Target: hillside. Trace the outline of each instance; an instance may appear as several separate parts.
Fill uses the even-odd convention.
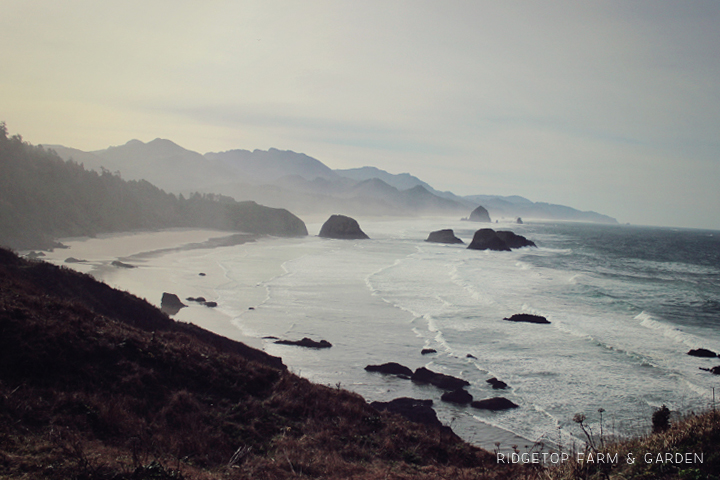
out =
[[[175,322],[142,300],[94,281],[91,277],[46,263],[23,260],[0,248],[0,439],[0,478],[81,478],[85,479],[208,478],[475,478],[495,461],[492,455],[466,444],[449,431],[415,424],[371,408],[361,397],[338,388],[315,385],[288,372],[278,359],[189,324]]]
[[[176,227],[207,228],[284,236],[307,235],[306,227],[301,220],[287,210],[264,207],[253,202],[236,202],[227,196],[194,194],[188,198],[167,193],[146,181],[127,181],[103,168],[100,172],[84,170],[83,166],[72,161],[64,161],[56,153],[23,142],[20,136],[8,137],[5,125],[0,123],[0,237],[0,244],[17,249],[44,248],[53,247],[55,238],[144,229]],[[167,144],[158,144],[161,150],[167,150]]]

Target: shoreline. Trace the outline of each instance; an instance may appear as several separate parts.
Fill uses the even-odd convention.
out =
[[[47,253],[44,260],[89,274],[113,287],[130,292],[159,308],[163,292],[174,293],[187,306],[171,317],[178,321],[192,323],[218,334],[264,351],[270,346],[271,354],[277,355],[276,348],[254,332],[243,329],[242,318],[249,310],[263,304],[269,296],[264,283],[287,273],[282,269],[285,262],[305,253],[289,244],[294,240],[232,233],[212,230],[171,229],[157,231],[108,234],[94,238],[73,238],[60,240],[70,248]],[[441,422],[449,426],[467,442],[490,451],[511,452],[515,445],[522,451],[528,450],[535,442],[489,423],[459,407],[444,403],[436,411]],[[285,253],[269,265],[266,258],[255,258],[253,249],[258,242],[279,242]],[[222,254],[225,248],[233,248],[232,257],[241,257],[237,268],[230,273],[219,262],[230,254]],[[212,308],[185,299],[201,297],[219,304]],[[78,263],[65,263],[64,259],[71,256],[85,261]],[[136,268],[124,268],[111,265],[114,260]],[[303,351],[292,352],[289,357],[303,356]],[[404,396],[404,392],[398,391],[397,396]],[[298,244],[301,249],[305,239]],[[369,402],[377,399],[365,398]],[[353,389],[351,384],[344,388]]]

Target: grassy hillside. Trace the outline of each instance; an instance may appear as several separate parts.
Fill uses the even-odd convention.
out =
[[[224,230],[284,236],[308,235],[305,223],[287,210],[264,207],[253,202],[236,202],[229,197],[196,194],[187,199],[166,193],[146,181],[125,181],[117,174],[104,170],[99,174],[71,161],[65,162],[53,152],[23,142],[20,136],[9,137],[4,123],[0,123],[0,244],[16,249],[45,248],[53,246],[55,238],[144,229],[175,227],[214,228]]]
[[[288,372],[276,358],[193,326],[173,321],[141,299],[112,289],[83,274],[41,262],[29,262],[0,249],[0,478],[273,478],[493,478],[494,456],[466,444],[452,433],[407,422],[399,417],[375,411],[359,396],[340,389],[315,385]]]

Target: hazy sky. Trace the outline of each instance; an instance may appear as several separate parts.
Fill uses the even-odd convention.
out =
[[[335,169],[372,165],[395,173],[410,172],[439,189],[462,194],[512,194],[612,215],[622,222],[720,229],[720,1],[390,1],[320,1],[0,0],[0,117],[12,132],[35,144],[60,144],[85,150],[101,149],[133,139],[167,138],[198,152],[276,147],[306,153]]]

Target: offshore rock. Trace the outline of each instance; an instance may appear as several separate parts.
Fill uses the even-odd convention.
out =
[[[698,348],[700,349],[694,349],[690,350],[687,354],[692,356],[706,358],[713,358],[718,356],[716,353],[710,350],[702,348]]]
[[[514,233],[510,231],[497,231],[497,236],[504,241],[509,248],[514,249],[526,247],[536,247],[536,244],[525,237]]]
[[[319,236],[324,238],[345,239],[370,239],[361,229],[357,221],[353,218],[342,215],[333,215],[322,225]]]
[[[442,401],[464,405],[468,404],[474,400],[471,394],[463,389],[458,389],[453,391],[444,393],[441,397]]]
[[[488,210],[481,206],[479,206],[470,213],[469,221],[480,222],[491,222]]]
[[[476,231],[471,242],[467,248],[477,250],[511,251],[510,247],[500,238],[494,230],[487,228]]]
[[[170,293],[165,292],[162,294],[161,305],[161,311],[165,312],[168,315],[174,315],[178,313],[181,308],[187,307],[187,305],[183,304],[177,295]]]
[[[431,232],[425,242],[443,243],[450,244],[463,244],[464,242],[460,239],[454,235],[454,231],[451,229],[442,229],[444,230],[435,231]]]
[[[413,422],[435,427],[443,427],[436,413],[432,407],[434,401],[430,400],[424,400],[402,397],[393,400],[389,402],[373,402],[369,405],[379,411],[387,411],[398,414]]]
[[[496,411],[518,408],[518,405],[507,399],[503,397],[493,397],[495,398],[486,399],[478,401],[473,401],[470,406],[477,409],[483,409],[487,410]]]
[[[314,348],[319,349],[332,347],[331,343],[325,340],[315,341],[307,337],[306,337],[299,341],[283,340],[279,340],[274,343],[276,344],[289,345],[299,346],[309,348]]]
[[[411,380],[416,383],[427,384],[431,384],[444,390],[456,390],[471,385],[467,381],[458,378],[443,374],[434,372],[424,367],[420,367],[412,375]]]
[[[365,367],[365,371],[401,376],[409,378],[411,377],[413,373],[411,369],[398,363],[393,362],[389,362],[381,365],[369,365]]]
[[[494,377],[485,381],[491,385],[493,389],[504,389],[508,388],[508,385],[504,382]]]
[[[552,323],[545,318],[545,317],[537,315],[527,314],[514,314],[509,318],[505,318],[502,320],[517,322],[521,322],[539,324],[548,324]]]

